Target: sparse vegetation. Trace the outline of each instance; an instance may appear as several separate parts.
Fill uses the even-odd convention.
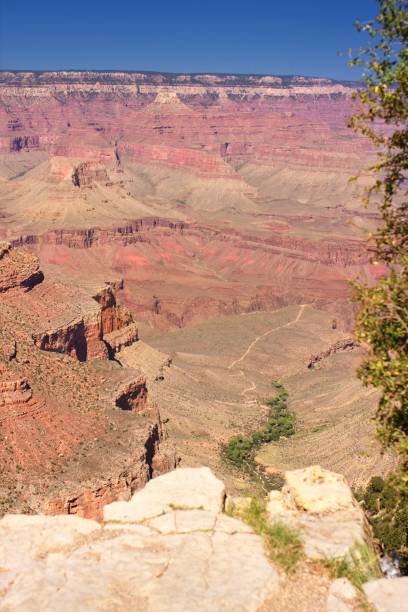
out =
[[[360,543],[356,543],[347,557],[327,559],[322,563],[329,571],[333,579],[338,578],[347,578],[357,589],[362,590],[362,585],[366,582],[381,577],[381,572],[376,558],[373,552],[367,545]]]
[[[356,285],[355,295],[360,307],[356,325],[357,338],[368,347],[368,356],[359,371],[360,378],[366,383],[378,388],[380,392],[380,399],[376,416],[379,435],[384,445],[394,449],[399,455],[398,469],[384,482],[374,478],[363,497],[371,521],[385,551],[393,549],[400,553],[402,564],[407,572],[407,516],[404,511],[408,497],[408,195],[407,187],[408,147],[408,0],[379,0],[379,12],[374,21],[357,25],[357,29],[368,34],[368,44],[351,63],[365,69],[365,86],[355,94],[361,103],[360,110],[350,119],[350,126],[370,139],[378,151],[377,162],[369,170],[375,174],[375,179],[367,194],[364,204],[374,201],[380,215],[381,225],[371,237],[372,264],[382,266],[382,275],[375,286]]]
[[[265,516],[266,512],[266,505],[264,500],[252,498],[251,502],[246,510],[241,513],[240,517],[255,530],[254,531],[263,537],[268,554],[271,560],[275,562],[288,573],[292,572],[304,555],[302,542],[297,531],[280,522],[270,523]]]
[[[394,478],[392,474],[386,479],[379,477],[373,477],[365,491],[357,491],[356,496],[366,512],[372,525],[375,536],[378,540],[383,552],[392,555],[395,551],[398,555],[401,574],[408,575],[408,496],[397,488],[393,482]]]
[[[272,442],[277,441],[282,437],[291,437],[295,432],[295,417],[289,411],[287,405],[288,394],[285,388],[278,382],[272,383],[276,391],[275,397],[266,401],[265,404],[270,408],[266,423],[263,428],[256,431],[248,436],[234,436],[223,449],[222,453],[225,460],[231,465],[238,469],[243,470],[252,475],[259,475],[255,461],[255,455],[260,446]],[[265,477],[269,489],[276,488],[281,484],[279,479]]]

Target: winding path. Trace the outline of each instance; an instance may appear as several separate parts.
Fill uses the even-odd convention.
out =
[[[232,362],[228,367],[229,371],[237,364],[244,360],[249,354],[258,341],[263,338],[274,332],[279,330],[290,326],[295,323],[299,321],[307,304],[302,304],[300,307],[296,317],[291,321],[287,323],[274,328],[270,329],[254,339],[250,344],[244,353],[237,359]]]

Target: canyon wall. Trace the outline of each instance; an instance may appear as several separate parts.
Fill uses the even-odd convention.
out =
[[[138,332],[129,309],[117,302],[113,283],[90,287],[88,292],[54,280],[41,272],[38,260],[34,255],[6,244],[1,246],[0,285],[2,296],[0,304],[0,458],[2,473],[0,488],[0,512],[16,509],[30,513],[34,511],[75,514],[92,518],[100,518],[103,504],[118,499],[128,499],[133,492],[155,476],[175,467],[175,451],[167,443],[165,430],[157,407],[149,400],[146,376],[138,369],[120,367],[116,357],[124,347],[138,341]]]
[[[349,177],[368,165],[372,155],[369,143],[346,127],[353,107],[352,93],[357,84],[326,79],[275,76],[61,71],[63,72],[0,72],[0,174],[5,179],[0,185],[0,237],[37,254],[43,263],[65,271],[77,284],[92,276],[100,282],[119,276],[125,280],[124,300],[133,311],[151,325],[165,328],[183,325],[211,316],[305,302],[344,311],[343,321],[350,320],[347,279],[359,276],[367,280],[381,273],[370,265],[370,255],[364,244],[364,229],[372,229],[377,221],[374,212],[360,208],[360,193],[370,178],[362,172],[360,187],[347,182]],[[89,337],[90,355],[104,354],[99,322]],[[52,329],[44,329],[38,343],[50,347],[59,345]],[[63,343],[70,344],[72,335],[82,336],[85,323],[78,320]],[[150,307],[160,301],[159,313]],[[129,340],[111,340],[121,346]],[[75,252],[87,249],[87,255]]]

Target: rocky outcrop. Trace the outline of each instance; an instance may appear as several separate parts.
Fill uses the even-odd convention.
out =
[[[10,439],[6,436],[9,428],[13,429],[15,425],[18,429],[17,421],[21,421],[27,419],[35,419],[40,414],[44,407],[44,403],[42,399],[34,395],[31,387],[27,378],[23,377],[16,377],[15,373],[4,368],[0,361],[0,430],[5,436],[5,440]]]
[[[364,584],[363,588],[369,603],[375,612],[408,612],[408,576],[400,578],[374,580]]]
[[[327,349],[316,354],[312,354],[309,359],[307,366],[310,369],[314,368],[321,361],[335,353],[345,351],[349,351],[360,346],[359,342],[358,342],[353,338],[346,338],[335,343],[331,345]]]
[[[108,350],[106,344],[102,341],[101,321],[100,312],[98,311],[89,315],[85,315],[71,321],[64,323],[57,327],[49,329],[33,334],[33,340],[35,345],[42,350],[63,353],[76,358],[80,361],[85,361],[96,358],[103,359],[108,359]]]
[[[358,592],[348,579],[344,578],[338,578],[330,586],[330,587],[327,599],[326,612],[354,612],[354,610],[362,608]]]
[[[106,506],[102,524],[76,517],[6,516],[0,523],[0,557],[3,606],[15,610],[54,610],[61,607],[65,610],[150,610],[172,612],[195,609],[200,611],[231,610],[257,611],[278,592],[280,581],[279,575],[266,558],[261,539],[244,523],[223,514],[224,485],[206,468],[177,470],[152,481],[128,502],[119,502]],[[47,587],[42,588],[46,575]]]
[[[24,150],[29,151],[38,149],[40,145],[39,139],[39,135],[31,135],[27,136],[17,136],[10,139],[10,152],[13,153],[18,152]],[[12,124],[11,128],[13,131],[16,129],[15,124]]]
[[[87,161],[80,164],[74,168],[72,175],[72,181],[75,187],[90,187],[95,182],[102,182],[106,183],[109,179],[106,168],[94,162]]]
[[[131,324],[122,327],[103,336],[104,340],[108,345],[112,355],[116,355],[124,348],[130,346],[139,339],[137,323],[129,323]]]
[[[46,502],[42,508],[48,515],[66,514],[99,520],[103,517],[103,510],[106,505],[117,500],[129,500],[134,493],[152,479],[175,468],[177,463],[175,451],[167,447],[162,448],[165,435],[159,412],[152,408],[149,413],[150,424],[145,427],[144,440],[140,442],[139,454],[130,458],[127,466],[119,473],[104,479],[102,474],[96,476],[93,483],[78,485],[75,490],[67,491]]]
[[[105,341],[107,335],[119,331],[121,331],[130,326],[132,327],[132,331],[129,331],[129,336],[135,336],[135,330],[133,326],[133,317],[131,312],[122,304],[117,303],[114,289],[109,282],[105,287],[94,293],[93,297],[101,307],[101,332]],[[138,340],[136,336],[134,340]]]
[[[83,361],[94,359],[113,359],[116,352],[138,340],[138,331],[130,311],[123,305],[117,304],[115,295],[111,286],[107,285],[95,293],[92,300],[83,298],[79,314],[70,320],[57,320],[55,326],[33,333],[34,344],[42,350],[64,353]]]
[[[81,293],[76,305],[62,304],[55,303],[53,319],[48,318],[47,328],[32,332],[32,337],[35,345],[44,350],[68,354],[82,361],[97,358],[107,359],[113,356],[115,352],[137,340],[138,333],[129,310],[123,305],[117,304],[113,288],[108,283],[93,294],[93,299]],[[30,290],[44,280],[44,274],[40,271],[38,258],[22,249],[13,248],[10,243],[0,242],[0,292],[16,289]],[[112,334],[109,345],[105,341],[104,336]],[[10,357],[15,352],[10,345]],[[51,290],[58,291],[55,285]]]
[[[344,477],[324,469],[319,466],[312,466],[308,468],[285,472],[285,484],[282,491],[270,491],[267,509],[270,521],[282,521],[301,532],[306,554],[313,558],[337,558],[346,556],[353,550],[356,545],[371,545],[370,533],[367,521],[361,508],[355,499]]]
[[[25,378],[21,378],[14,380],[0,380],[0,408],[27,403],[32,397],[32,392],[27,379]],[[1,414],[0,418],[5,415],[0,413]]]
[[[31,254],[18,250],[13,249],[10,243],[4,242],[0,242],[0,293],[16,287],[20,287],[25,290],[29,290],[44,279],[43,275],[40,270],[38,258]]]
[[[126,410],[138,412],[141,412],[146,409],[147,403],[147,390],[146,377],[142,375],[133,380],[122,383],[116,391],[114,399],[115,405],[122,410]]]
[[[105,505],[100,523],[75,516],[7,515],[0,521],[0,584],[3,608],[28,612],[40,609],[46,612],[57,609],[72,610],[148,610],[177,612],[195,609],[201,612],[239,610],[250,612],[299,609],[317,612],[357,612],[368,604],[345,577],[331,581],[321,567],[303,560],[303,569],[288,579],[268,558],[262,539],[244,522],[225,513],[225,486],[207,467],[178,469],[150,481],[126,501],[122,500]],[[348,507],[352,498],[350,490],[335,474],[315,469],[312,484],[307,470],[287,473],[286,477],[295,500],[305,517]],[[406,609],[407,583],[405,579],[375,580],[362,586],[375,612],[400,612]],[[325,532],[323,537],[328,539],[331,533]],[[336,532],[331,535],[336,542]]]

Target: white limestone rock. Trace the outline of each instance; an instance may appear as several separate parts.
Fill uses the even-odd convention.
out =
[[[363,589],[369,602],[372,606],[375,612],[408,612],[408,577],[390,579],[384,578],[367,582],[363,585]]]
[[[223,510],[225,497],[225,488],[223,482],[217,479],[208,467],[200,468],[185,468],[172,471],[158,478],[149,481],[145,487],[133,495],[130,504],[126,502],[114,502],[104,507],[104,521],[141,522],[176,509],[189,509],[206,510],[212,512],[219,512]]]
[[[350,488],[342,475],[324,469],[317,465],[306,468],[286,472],[285,476],[286,492],[291,498],[295,507],[298,509],[315,514],[320,514],[326,512],[334,512],[343,509],[347,509],[354,504],[354,500]]]
[[[58,609],[64,612],[126,612],[130,611],[179,612],[215,612],[220,611],[255,612],[267,606],[279,589],[280,577],[265,555],[262,539],[243,523],[222,513],[224,487],[208,469],[182,470],[171,478],[160,476],[144,489],[149,492],[137,500],[139,493],[130,502],[120,502],[119,522],[111,521],[112,513],[108,513],[108,521],[102,525],[72,516],[44,517],[7,517],[0,522],[0,575],[1,609],[19,612],[53,612]],[[140,508],[136,521],[132,508]],[[130,515],[133,522],[123,522]]]
[[[334,473],[317,466],[312,466],[307,468],[286,472],[285,477],[285,484],[282,491],[271,491],[267,507],[268,516],[271,522],[281,521],[291,527],[300,531],[303,541],[306,555],[312,558],[342,557],[348,554],[355,544],[369,543],[366,519],[362,510],[354,498],[343,476]]]
[[[326,612],[354,612],[356,605],[358,602],[358,593],[357,591],[350,581],[345,578],[339,578],[330,585],[326,607]]]

